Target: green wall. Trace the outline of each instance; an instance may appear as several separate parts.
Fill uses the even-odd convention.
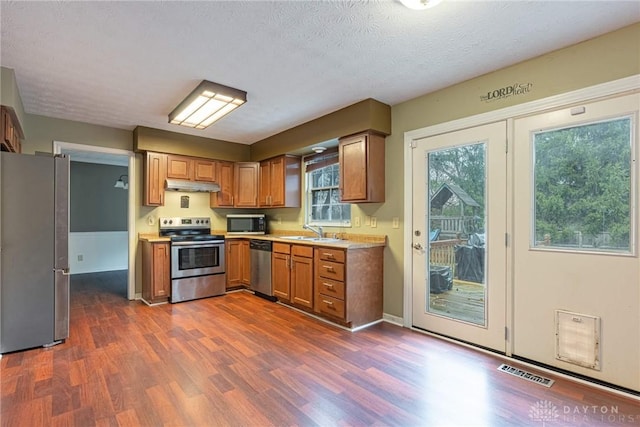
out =
[[[385,250],[384,273],[384,312],[396,316],[403,316],[403,265],[404,167],[404,132],[558,94],[633,75],[640,74],[640,23],[579,44],[547,54],[391,107],[391,133],[386,142],[386,203],[353,205],[353,215],[361,216],[361,228],[354,227],[348,232],[363,234],[380,234],[388,236],[388,246]],[[131,150],[134,146],[134,132],[26,114],[24,126],[27,138],[24,144],[24,152],[51,151],[53,140]],[[299,151],[320,141],[304,138],[297,141],[289,139],[276,149],[266,147],[266,141],[251,148],[250,158],[258,159],[284,152]],[[267,211],[274,221],[270,224],[273,229],[299,229],[304,219],[302,209],[276,209]],[[515,83],[532,83],[531,91],[524,95],[488,103],[479,99],[486,92]],[[155,209],[141,206],[142,164],[139,155],[136,160],[136,182],[138,186],[136,213],[137,222],[135,232],[156,229],[145,221]],[[377,228],[365,225],[366,216],[377,216]],[[217,208],[212,216],[222,216],[228,211]],[[392,226],[393,217],[399,219],[400,227],[395,230]],[[246,155],[246,147],[236,147],[242,156]],[[140,290],[138,272],[137,289]],[[336,124],[337,128],[345,124]]]
[[[403,316],[403,250],[405,245],[402,225],[398,230],[387,227],[393,216],[403,218],[404,192],[404,133],[410,131],[555,95],[634,75],[640,74],[640,24],[635,24],[611,33],[475,78],[430,94],[415,98],[406,102],[392,106],[392,134],[386,138],[386,170],[393,173],[387,173],[386,186],[386,202],[376,210],[380,232],[388,235],[389,246],[385,252],[384,280],[384,312],[396,316]],[[480,97],[490,91],[516,83],[532,83],[531,90],[526,94],[491,102],[482,101]]]
[[[114,187],[115,181],[122,175],[128,175],[128,167],[71,161],[70,168],[70,232],[91,232],[124,231],[128,230],[127,219],[128,191]]]

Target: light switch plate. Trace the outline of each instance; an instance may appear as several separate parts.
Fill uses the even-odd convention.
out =
[[[356,227],[360,227],[360,218],[359,216],[355,216],[354,219],[354,226]]]
[[[366,217],[365,215],[365,220],[364,222],[365,226],[369,226],[371,223],[371,216],[367,215]]]
[[[377,218],[374,216],[373,215],[370,219],[370,225],[372,228],[376,228],[377,226]]]
[[[392,227],[395,229],[398,229],[399,227],[399,218],[397,217],[393,217],[392,223]]]

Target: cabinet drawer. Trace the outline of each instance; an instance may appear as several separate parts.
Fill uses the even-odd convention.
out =
[[[328,248],[321,247],[316,249],[318,256],[320,260],[331,261],[343,263],[345,262],[345,253],[343,250]]]
[[[311,258],[313,257],[313,247],[311,246],[294,245],[291,249],[291,254],[295,256],[297,256]]]
[[[321,277],[316,277],[316,285],[319,293],[321,294],[320,297],[326,296],[330,296],[337,299],[344,300],[345,296],[345,287],[344,282],[338,281],[333,280]]]
[[[344,264],[334,262],[326,261],[321,260],[318,264],[318,273],[320,277],[332,279],[338,281],[344,281]]]
[[[345,319],[345,306],[344,301],[331,297],[324,295],[320,295],[318,303],[318,308],[321,313],[333,316],[341,319]]]
[[[288,244],[274,242],[272,246],[272,251],[278,253],[290,254],[291,252],[291,246]]]

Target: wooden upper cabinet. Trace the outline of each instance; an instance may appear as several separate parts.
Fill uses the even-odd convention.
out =
[[[269,206],[269,200],[271,193],[271,165],[270,161],[263,161],[260,163],[259,174],[259,191],[258,198],[259,206],[263,207],[265,206]]]
[[[259,171],[259,163],[255,162],[235,162],[234,185],[233,205],[236,207],[258,207],[258,193]]]
[[[367,133],[341,138],[339,142],[340,193],[342,202],[354,203],[373,202],[385,202],[385,136],[371,132]]]
[[[193,159],[188,157],[175,155],[167,155],[167,178],[175,179],[192,180],[193,168]]]
[[[144,163],[145,176],[144,191],[144,205],[149,206],[160,206],[164,204],[164,183],[166,178],[167,158],[167,154],[148,152],[147,151]]]
[[[200,159],[193,159],[194,181],[217,182],[216,167],[216,162],[212,160]]]
[[[0,108],[0,133],[1,137],[0,144],[0,150],[5,151],[19,153],[21,152],[21,138],[23,137],[22,130],[13,110],[8,107],[2,106]]]
[[[216,181],[216,161],[207,159],[196,158],[192,157],[175,155],[167,155],[167,178],[180,179],[195,181],[214,182]]]
[[[220,187],[220,191],[216,193],[211,193],[210,198],[210,207],[233,207],[234,198],[233,200],[234,182],[234,163],[226,161],[215,161],[215,167],[217,176],[216,181]]]
[[[301,162],[298,156],[284,155],[271,159],[260,162],[259,196],[258,198],[260,207],[300,207],[301,201]]]

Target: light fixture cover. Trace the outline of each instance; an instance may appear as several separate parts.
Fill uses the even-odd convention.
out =
[[[126,175],[121,175],[115,183],[114,186],[114,188],[118,188],[127,190],[128,188],[128,182],[124,182],[123,179],[124,177],[128,178],[128,176]]]
[[[170,123],[198,129],[204,129],[246,102],[246,92],[233,88],[204,80],[169,114],[168,118]]]
[[[421,10],[431,8],[437,5],[444,0],[400,0],[400,2],[408,8],[415,10]]]

